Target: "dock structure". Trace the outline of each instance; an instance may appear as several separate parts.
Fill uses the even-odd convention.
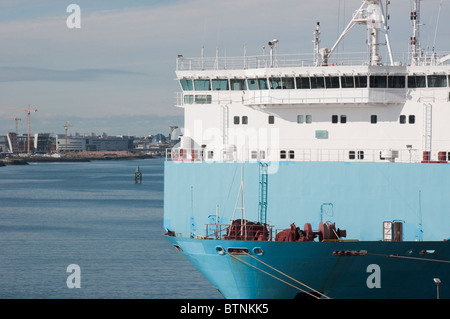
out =
[[[141,173],[140,169],[138,165],[135,172],[135,184],[138,184],[138,180],[141,185],[142,181],[142,171]]]

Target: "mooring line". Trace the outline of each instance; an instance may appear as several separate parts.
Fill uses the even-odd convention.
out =
[[[322,296],[328,299],[332,299],[331,298],[309,286],[303,283],[288,275],[273,267],[259,259],[254,256],[253,256],[248,253],[245,253],[249,256],[268,267],[274,270],[284,276],[305,287]]]
[[[290,286],[309,295],[313,297],[313,298],[320,299],[319,297],[307,291],[288,282],[278,277],[251,264],[241,259],[240,259],[233,255],[225,251],[225,253],[229,255],[231,257],[243,263],[260,271],[265,274],[270,276]],[[329,299],[331,299],[320,292],[318,293],[322,295]],[[302,283],[294,279],[291,280],[293,280],[301,284],[302,284]],[[289,278],[292,278],[287,275],[285,275]],[[307,286],[303,284],[304,286],[308,287]],[[314,291],[316,290],[311,289]]]

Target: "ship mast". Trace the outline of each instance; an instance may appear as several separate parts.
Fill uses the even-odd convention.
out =
[[[418,65],[422,56],[420,42],[420,0],[413,0],[412,6],[412,10],[410,16],[410,18],[413,24],[413,33],[410,39],[410,59],[412,65]]]
[[[386,18],[383,11],[383,7],[380,0],[364,0],[360,8],[353,15],[352,19],[334,45],[326,56],[328,58],[334,51],[344,37],[355,25],[360,24],[366,25],[367,29],[367,44],[369,47],[369,65],[381,65],[381,57],[379,53],[379,45],[386,45],[389,53],[390,64],[393,65],[393,59],[392,54],[386,21]],[[384,33],[386,42],[381,43],[379,39],[380,32]]]

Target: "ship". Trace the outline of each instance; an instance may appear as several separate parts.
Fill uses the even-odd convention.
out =
[[[176,78],[180,86],[176,106],[184,109],[184,133],[177,144],[167,150],[164,168],[164,226],[166,239],[227,299],[423,299],[450,298],[450,207],[447,203],[450,195],[450,133],[447,122],[450,118],[450,53],[423,50],[420,41],[420,0],[411,1],[410,17],[412,26],[408,54],[397,60],[391,50],[388,13],[390,1],[364,0],[332,48],[321,47],[319,21],[313,28],[313,54],[278,54],[276,38],[268,42],[269,52],[256,56],[230,57],[206,57],[190,58],[178,55],[176,62]],[[338,53],[337,48],[349,31],[362,26],[367,29],[367,51],[361,54]]]

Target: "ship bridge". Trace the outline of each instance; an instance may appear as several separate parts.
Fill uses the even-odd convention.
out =
[[[408,66],[399,64],[394,66],[342,65],[295,67],[262,68],[223,70],[200,70],[176,71],[182,91],[177,96],[177,106],[185,106],[191,104],[241,104],[249,106],[271,107],[276,106],[297,106],[326,105],[352,105],[360,107],[371,106],[375,104],[384,105],[401,104],[405,103],[412,90],[431,88],[447,88],[449,82],[450,66]],[[448,98],[448,91],[442,93]]]

